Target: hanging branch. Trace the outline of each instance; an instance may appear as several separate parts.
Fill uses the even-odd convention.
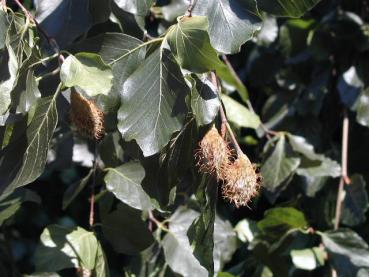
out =
[[[348,161],[348,147],[349,125],[349,121],[347,111],[348,110],[344,109],[344,113],[342,133],[342,138],[341,161],[341,175],[339,184],[337,197],[336,204],[335,219],[334,228],[336,231],[339,227],[341,216],[343,201],[344,184],[350,184],[350,180],[348,177],[347,171]]]

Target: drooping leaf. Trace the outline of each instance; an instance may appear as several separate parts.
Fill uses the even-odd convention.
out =
[[[104,235],[117,252],[132,255],[137,254],[141,251],[147,248],[154,242],[153,237],[144,221],[141,218],[141,211],[130,207],[123,204],[119,204],[117,209],[102,218],[102,227]]]
[[[188,88],[185,83],[179,68],[175,62],[169,51],[160,47],[154,51],[126,81],[124,84],[122,96],[122,103],[118,113],[118,128],[125,140],[129,141],[135,139],[143,152],[144,156],[149,156],[158,152],[169,142],[171,135],[182,127],[186,111],[186,107],[184,98],[188,92]],[[145,124],[139,124],[139,122],[145,122]]]
[[[89,232],[80,227],[75,227],[69,228],[57,225],[50,225],[46,227],[41,235],[41,243],[37,248],[35,254],[35,263],[37,271],[44,271],[49,272],[58,271],[65,268],[72,268],[70,267],[80,268],[80,267],[91,270],[95,267],[97,252],[99,244],[93,232]]]
[[[142,210],[147,210],[151,209],[152,205],[149,197],[146,193],[141,186],[141,183],[144,178],[145,174],[144,169],[139,162],[130,162],[122,165],[116,168],[109,168],[107,174],[104,179],[108,190],[114,193],[117,198],[126,204],[134,208]]]
[[[192,210],[188,210],[181,206],[170,218],[170,232],[166,234],[162,241],[162,245],[166,261],[173,271],[186,277],[195,276],[208,276],[208,272],[195,257],[191,248],[189,240],[186,234],[189,227],[192,222],[196,217],[198,213]]]
[[[112,87],[108,95],[99,95],[97,101],[105,112],[115,111],[119,108],[120,102],[120,95],[123,89],[123,85],[127,78],[137,69],[144,59],[146,51],[145,47],[128,54],[129,51],[139,46],[143,42],[135,38],[125,34],[117,33],[106,33],[85,40],[75,46],[75,51],[78,52],[82,51],[98,53],[106,64],[111,64],[113,75],[114,77]],[[122,58],[125,54],[126,56]]]
[[[254,129],[258,128],[261,123],[259,116],[245,107],[245,106],[228,96],[223,94],[221,98],[224,105],[228,120],[234,124],[239,127],[249,128],[253,128]]]
[[[222,65],[215,50],[211,46],[208,33],[208,20],[206,16],[194,16],[192,17],[184,17],[180,18],[177,24],[170,28],[166,37],[169,45],[180,66],[185,69],[187,69],[195,73],[202,73],[214,70]]]
[[[5,13],[1,8],[0,13],[0,50],[2,50],[4,48],[6,41],[7,30],[9,25],[7,13]]]
[[[4,194],[10,194],[15,188],[26,185],[35,180],[43,172],[46,161],[49,145],[58,120],[58,116],[56,108],[56,99],[58,91],[53,96],[45,97],[38,100],[32,120],[27,127],[23,126],[19,127],[22,135],[13,139],[11,138],[9,143],[0,153],[0,191]]]
[[[316,154],[312,145],[308,143],[304,137],[287,134],[288,140],[293,150],[303,155],[303,158],[300,166],[297,170],[298,174],[310,177],[323,177],[325,176],[336,177],[340,176],[341,172],[341,168],[339,164],[335,161],[328,158],[320,154]]]
[[[216,1],[198,0],[193,10],[193,15],[207,16],[209,21],[209,34],[211,43],[216,50],[227,54],[238,52],[242,44],[253,38],[255,32],[261,28],[260,19],[259,17],[255,15],[256,9],[255,1],[218,0]]]
[[[35,0],[36,14],[36,19],[42,28],[47,34],[58,42],[59,46],[63,48],[69,44],[88,30],[92,23],[92,19],[88,10],[89,8],[89,0],[82,0],[78,1],[68,0]]]
[[[75,55],[76,56],[71,55],[66,58],[61,67],[60,77],[65,87],[73,87],[75,86],[81,88],[87,95],[91,97],[95,96],[99,94],[108,94],[112,86],[112,82],[113,76],[111,68],[105,63],[99,55],[91,53],[79,53]]]
[[[191,101],[191,108],[196,120],[198,126],[201,126],[209,124],[213,121],[217,114],[220,106],[220,102],[218,97],[215,91],[216,89],[210,81],[206,79],[199,79],[196,75],[192,75],[190,80],[192,80]]]
[[[359,95],[355,104],[355,109],[357,113],[356,119],[358,123],[364,126],[369,127],[369,90],[367,87],[366,89],[362,91],[360,95]]]
[[[41,94],[38,88],[38,83],[35,78],[33,70],[29,70],[27,74],[26,81],[26,88],[24,92],[20,95],[19,104],[17,108],[17,112],[21,112],[24,113],[28,112],[33,105],[36,104],[37,100],[41,97]]]
[[[320,266],[324,265],[325,261],[324,260],[326,254],[325,253],[323,249],[318,247],[314,247],[312,248],[305,249],[299,250],[292,250],[290,254],[293,264],[298,268],[305,270],[313,270]]]
[[[266,188],[272,192],[276,190],[280,184],[290,176],[298,167],[300,163],[300,158],[288,157],[287,154],[287,148],[285,136],[281,136],[276,143],[271,154],[267,158],[262,166],[261,171],[263,178],[263,183]]]
[[[145,16],[147,14],[154,2],[154,0],[114,0],[115,3],[122,9],[130,13],[138,15],[141,15]]]
[[[329,261],[337,271],[338,276],[348,277],[351,276],[358,276],[356,275],[360,268],[369,268],[369,246],[358,234],[353,231],[349,229],[340,229],[335,231],[329,231],[321,234],[323,243],[329,254]]]
[[[1,55],[0,64],[0,74],[1,72],[0,81],[0,115],[3,115],[8,109],[11,102],[11,91],[16,83],[17,73],[19,65],[13,49],[9,46]]]
[[[37,194],[30,190],[24,189],[19,189],[12,194],[6,198],[0,201],[0,227],[4,222],[4,221],[11,217],[12,216],[18,211],[21,206],[23,202],[30,201],[37,203],[40,203],[41,201],[40,197]]]
[[[305,228],[308,224],[303,213],[299,211],[294,208],[286,207],[287,208],[281,207],[282,208],[273,208],[266,211],[263,219],[257,223],[257,226],[262,232],[270,234],[274,236],[277,236],[284,233],[290,229],[297,228]]]
[[[83,178],[81,180],[70,185],[69,186],[65,192],[63,196],[63,202],[62,207],[64,211],[72,202],[84,188],[85,188],[89,181],[93,173],[93,170],[90,170],[88,174]]]
[[[366,183],[363,176],[354,174],[351,178],[351,183],[345,186],[345,196],[342,209],[342,215],[341,219],[343,224],[350,226],[354,226],[365,222],[366,218],[365,214],[368,209],[369,205],[368,200],[368,195],[366,189]]]
[[[260,0],[256,0],[259,9],[271,14],[278,16],[296,17],[300,17],[315,6],[321,0],[282,0],[276,1]]]

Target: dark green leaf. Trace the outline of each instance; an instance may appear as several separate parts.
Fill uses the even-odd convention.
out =
[[[311,248],[299,250],[292,250],[290,254],[293,263],[296,267],[304,270],[308,270],[310,271],[315,269],[320,266],[324,265],[325,261],[324,261],[326,254],[323,249],[318,247],[313,247],[315,248]]]
[[[195,257],[191,248],[189,240],[186,234],[193,220],[198,216],[197,212],[180,207],[170,218],[170,232],[166,234],[162,242],[162,246],[164,250],[165,260],[173,271],[186,277],[195,276],[208,276],[208,272]]]
[[[147,226],[141,218],[141,211],[135,209],[125,205],[119,204],[116,210],[102,218],[102,227],[104,235],[116,251],[118,252],[132,255],[137,254],[141,251],[149,247],[154,241],[152,235],[149,231]]]
[[[112,82],[113,76],[111,68],[106,64],[105,64],[100,55],[95,54],[91,53],[79,53],[75,55],[76,56],[71,55],[66,58],[61,67],[60,76],[63,83],[66,87],[78,87],[82,89],[87,95],[91,97],[95,96],[99,94],[108,94],[112,86]]]
[[[355,104],[355,109],[357,113],[357,117],[356,118],[358,123],[359,123],[364,126],[369,127],[369,88],[363,90],[359,96],[356,103]]]
[[[345,186],[345,196],[342,209],[342,223],[349,226],[354,226],[365,222],[366,218],[365,214],[368,209],[369,204],[368,203],[368,196],[366,190],[366,183],[362,175],[353,175],[351,178],[351,183]]]
[[[340,229],[335,231],[329,231],[321,234],[324,246],[325,246],[329,254],[329,260],[337,271],[339,277],[340,276],[346,277],[353,276],[357,276],[356,274],[360,268],[369,268],[369,246],[358,234],[351,230],[347,229]]]
[[[138,15],[141,15],[145,16],[147,14],[154,2],[154,0],[114,0],[115,3],[122,9],[130,13]]]
[[[90,171],[84,178],[79,181],[72,184],[68,187],[63,196],[63,202],[62,207],[64,211],[72,202],[85,187],[88,183],[92,174],[93,174],[93,170],[90,170]]]
[[[146,193],[141,186],[141,183],[144,178],[145,174],[144,169],[139,162],[130,162],[122,165],[116,168],[109,168],[107,174],[104,179],[108,190],[114,193],[117,198],[126,204],[134,208],[142,210],[148,210],[152,208],[151,202],[149,197]]]
[[[290,207],[284,208],[274,208],[266,211],[263,219],[257,223],[258,228],[263,232],[271,234],[274,236],[279,234],[284,233],[290,229],[297,228],[305,228],[308,224],[303,213],[299,211],[294,208],[288,208]]]
[[[282,0],[276,1],[260,0],[256,0],[259,9],[271,14],[278,16],[296,17],[300,17],[316,5],[321,0]]]
[[[0,115],[4,114],[8,109],[11,102],[11,92],[16,83],[18,67],[19,67],[15,54],[13,49],[9,46],[0,56],[0,71],[1,75],[0,80]]]
[[[259,17],[255,15],[256,8],[255,2],[250,0],[241,1],[231,0],[221,0],[217,1],[197,0],[192,14],[196,15],[207,16],[209,21],[209,34],[211,43],[215,49],[226,54],[238,52],[242,44],[251,39],[256,31],[260,29],[261,26]]]
[[[290,176],[298,167],[300,163],[300,158],[287,157],[287,148],[285,136],[281,136],[278,140],[271,154],[267,158],[262,166],[261,171],[263,178],[263,183],[266,188],[272,192],[276,190],[280,184]]]
[[[194,16],[192,17],[182,17],[177,24],[170,28],[166,37],[169,45],[180,66],[193,72],[198,73],[204,73],[213,70],[222,65],[215,50],[211,46],[208,33],[208,20],[206,16]]]
[[[38,100],[35,111],[30,123],[26,129],[21,125],[23,135],[12,140],[0,153],[0,191],[4,194],[10,194],[15,188],[26,185],[35,180],[43,172],[46,161],[49,144],[52,138],[58,120],[58,116],[56,108],[56,100],[58,92],[51,96],[42,98]]]
[[[226,95],[222,95],[222,97],[221,98],[225,108],[228,120],[234,124],[239,127],[249,128],[253,128],[254,129],[258,128],[261,123],[259,116],[253,112],[252,112],[247,108],[246,107],[230,97]]]
[[[40,197],[35,193],[32,191],[25,189],[21,189],[17,190],[12,194],[6,198],[0,201],[0,227],[4,222],[6,220],[15,214],[21,206],[22,203],[28,201],[37,202],[35,203],[40,203],[41,201]]]
[[[191,108],[196,120],[198,126],[201,126],[209,124],[214,120],[218,112],[220,106],[220,102],[216,93],[215,89],[213,85],[210,81],[205,78],[201,79],[194,75],[190,76],[192,77],[188,77],[192,80],[191,101]]]
[[[77,268],[82,267],[90,270],[94,269],[96,261],[99,244],[93,232],[89,232],[80,227],[68,228],[57,225],[50,225],[45,229],[41,235],[41,243],[36,250],[35,259],[36,269],[39,271],[46,271],[50,272],[73,267]]]
[[[89,0],[82,0],[78,1],[68,0],[35,0],[36,14],[36,19],[42,28],[48,35],[56,40],[60,47],[64,47],[88,30],[88,29],[92,23],[92,19],[90,13],[88,12],[89,6]]]
[[[26,88],[24,92],[20,95],[19,104],[17,108],[17,112],[24,113],[28,112],[32,106],[36,104],[37,100],[41,97],[41,94],[38,88],[38,83],[35,78],[33,70],[29,70],[27,74],[26,81]]]
[[[188,90],[178,66],[175,62],[169,51],[160,47],[154,51],[126,81],[124,85],[122,97],[122,104],[118,112],[118,128],[125,140],[129,141],[135,139],[143,152],[144,156],[150,156],[160,151],[169,141],[173,133],[182,127],[186,111],[185,98]],[[143,121],[146,124],[138,124]]]

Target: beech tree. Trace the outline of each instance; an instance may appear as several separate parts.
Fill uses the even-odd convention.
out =
[[[0,0],[0,276],[220,276],[369,276],[368,190],[369,114],[368,74],[369,50],[369,2],[356,0],[135,0],[58,0],[12,1]]]

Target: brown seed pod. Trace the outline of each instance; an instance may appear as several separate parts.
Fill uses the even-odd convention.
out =
[[[256,168],[250,161],[246,155],[242,154],[232,163],[228,164],[228,166],[224,168],[222,190],[223,197],[236,206],[237,208],[241,206],[247,206],[251,199],[257,195],[261,184],[262,178],[259,173],[256,172]]]
[[[97,106],[93,101],[87,99],[79,93],[73,89],[71,91],[71,101],[70,118],[72,122],[76,127],[80,134],[91,139],[99,140],[103,137],[105,132],[104,127],[104,114]]]
[[[229,163],[229,160],[232,155],[232,153],[228,145],[220,135],[217,129],[213,125],[212,128],[208,131],[199,144],[199,148],[195,154],[197,160],[197,164],[201,172],[211,174],[215,174],[218,179],[223,179],[221,175],[224,171],[224,167]]]

